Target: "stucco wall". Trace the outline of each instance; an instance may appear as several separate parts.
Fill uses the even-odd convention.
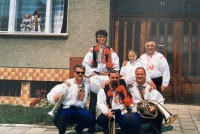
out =
[[[0,36],[0,67],[20,67],[43,68],[60,68],[69,69],[69,61],[70,57],[83,57],[87,53],[88,49],[96,44],[95,39],[95,32],[100,29],[106,29],[109,34],[110,4],[110,0],[69,0],[68,25],[68,38],[54,37],[26,37],[4,36]]]

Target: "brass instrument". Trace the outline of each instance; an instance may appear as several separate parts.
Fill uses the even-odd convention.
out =
[[[115,121],[115,111],[113,111],[113,119],[112,117],[109,121],[108,128],[108,131],[109,129],[108,134],[116,134],[116,130]]]
[[[64,100],[67,95],[66,86],[65,84],[61,84],[59,85],[61,90],[59,99],[56,103],[51,111],[47,113],[51,116],[54,116],[55,111],[56,111],[60,108],[61,104]]]
[[[140,115],[141,117],[145,118],[154,119],[158,114],[158,108],[157,110],[156,105],[148,101],[144,100],[140,102],[137,104],[137,111]],[[155,112],[154,113],[150,113],[149,111],[150,107],[155,107]]]
[[[139,113],[141,117],[146,118],[151,118],[151,119],[155,118],[158,114],[158,109],[161,112],[165,121],[165,122],[164,126],[166,127],[173,123],[177,118],[178,116],[179,115],[175,114],[174,115],[169,112],[165,107],[164,109],[164,106],[157,102],[152,100],[144,100],[143,102],[139,103],[138,102],[137,111]],[[148,111],[151,106],[155,106],[156,108],[156,112],[154,113],[153,114]]]

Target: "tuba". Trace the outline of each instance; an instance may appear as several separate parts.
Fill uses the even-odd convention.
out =
[[[116,134],[115,120],[115,111],[113,111],[113,118],[109,120],[108,129],[108,134]]]
[[[53,117],[56,111],[60,108],[61,104],[64,100],[67,95],[66,86],[65,84],[60,84],[60,86],[61,90],[59,99],[56,103],[53,108],[50,112],[48,112],[49,115]]]
[[[157,102],[152,100],[144,100],[143,102],[139,102],[137,105],[137,111],[140,115],[140,116],[144,118],[148,118],[152,119],[156,117],[158,114],[158,109],[161,112],[165,121],[165,122],[164,126],[166,127],[173,123],[177,118],[178,116],[179,115],[175,114],[174,115],[169,112],[164,106]],[[151,113],[149,112],[149,108],[153,106],[154,107],[156,107],[156,111],[153,113]]]

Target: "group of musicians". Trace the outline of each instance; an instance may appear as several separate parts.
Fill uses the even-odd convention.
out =
[[[77,134],[83,134],[83,128],[90,128],[86,131],[89,133],[94,133],[96,123],[103,128],[105,134],[108,134],[110,129],[109,122],[114,121],[119,124],[122,134],[139,134],[141,124],[145,123],[149,123],[149,128],[145,131],[161,134],[163,116],[156,108],[155,106],[148,107],[150,116],[157,113],[156,117],[152,119],[142,117],[137,110],[138,103],[142,103],[146,100],[153,100],[162,104],[164,100],[162,93],[168,86],[170,77],[169,68],[167,61],[161,53],[156,52],[156,45],[154,41],[149,41],[145,43],[146,53],[142,55],[139,59],[133,55],[128,56],[131,63],[123,63],[123,67],[129,64],[129,69],[125,70],[127,74],[132,74],[128,70],[134,71],[134,77],[121,77],[119,70],[119,58],[115,52],[110,48],[106,44],[108,33],[104,30],[98,30],[95,35],[97,44],[86,54],[82,64],[75,65],[74,70],[74,78],[68,79],[62,84],[56,86],[48,93],[47,98],[50,103],[54,105],[61,100],[61,87],[64,87],[66,94],[62,100],[62,107],[57,114],[54,121],[55,126],[59,129],[59,134],[65,134],[67,126],[77,124],[75,127]],[[84,108],[87,101],[89,92],[90,94],[90,98],[89,111]],[[96,115],[96,107],[101,111],[101,115]],[[131,59],[135,59],[132,62]],[[137,65],[139,61],[140,65]],[[133,69],[130,69],[132,65]]]

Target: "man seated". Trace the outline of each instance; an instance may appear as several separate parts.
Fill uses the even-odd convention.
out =
[[[164,103],[164,99],[160,92],[159,92],[156,90],[152,89],[152,88],[146,81],[146,73],[144,68],[142,67],[138,67],[135,72],[136,80],[136,81],[132,86],[129,91],[131,93],[133,102],[132,113],[131,118],[131,123],[129,128],[133,130],[131,131],[135,133],[133,134],[139,134],[140,128],[141,128],[141,124],[145,123],[149,123],[150,127],[154,133],[159,134],[161,134],[162,124],[163,116],[159,110],[158,111],[158,115],[153,118],[154,119],[145,118],[141,117],[139,113],[137,112],[138,104],[143,102],[146,100],[152,100],[162,104]],[[156,106],[148,106],[148,110],[150,114],[145,116],[152,116],[155,114],[156,110]]]
[[[58,85],[57,85],[48,93],[47,98],[50,103],[54,105],[56,105],[62,102],[63,106],[55,117],[54,123],[55,125],[59,130],[59,134],[65,134],[66,130],[66,127],[70,125],[77,124],[75,128],[77,134],[83,134],[83,130],[84,128],[88,128],[95,124],[95,119],[92,115],[88,110],[84,109],[87,99],[89,90],[89,86],[87,80],[88,79],[83,78],[85,73],[85,67],[80,64],[76,64],[74,68],[74,78],[69,79],[65,81],[65,83]]]
[[[114,119],[115,119],[115,122],[119,123],[119,125],[123,134],[126,134],[128,127],[128,121],[125,117],[125,115],[127,112],[126,107],[129,107],[132,102],[132,99],[128,97],[126,90],[126,85],[124,81],[125,80],[120,80],[120,76],[118,71],[114,70],[109,73],[109,81],[110,81],[107,85],[106,84],[104,90],[102,87],[99,91],[97,95],[97,105],[101,112],[97,119],[97,124],[102,127],[103,127],[104,131],[104,134],[108,134],[108,129],[109,119],[110,121]]]

